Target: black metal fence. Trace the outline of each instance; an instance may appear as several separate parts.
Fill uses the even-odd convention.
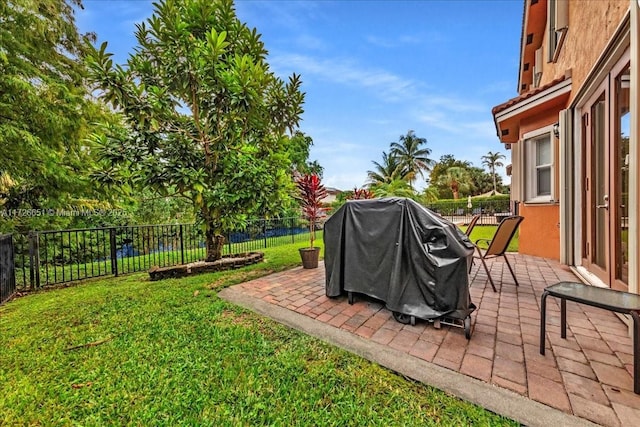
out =
[[[0,235],[0,304],[4,302],[14,295],[16,287],[14,264],[14,248],[12,235]]]
[[[477,201],[472,199],[470,204],[467,198],[454,202],[439,202],[427,205],[426,207],[454,223],[463,224],[468,224],[472,217],[478,214],[482,215],[477,224],[480,225],[497,225],[504,217],[517,214],[517,208],[509,199],[499,200],[487,200]]]
[[[163,267],[188,263],[204,259],[206,255],[204,232],[200,226],[189,224],[173,224],[169,225],[148,225],[50,231],[34,231],[27,234],[0,237],[0,267],[2,292],[0,301],[4,301],[17,290],[35,289],[39,287],[110,275],[117,275],[146,271],[153,266]],[[249,252],[308,239],[308,222],[299,218],[250,221],[244,229],[227,233],[223,254]],[[508,200],[473,201],[470,208],[466,199],[453,203],[437,203],[427,207],[453,222],[460,224],[468,223],[474,214],[483,213],[478,224],[495,225],[504,217],[517,212],[517,206],[512,206]]]
[[[153,266],[163,267],[188,263],[204,259],[206,255],[203,227],[191,224],[173,224],[169,225],[130,226],[52,231],[34,231],[26,235],[15,234],[15,282],[18,289],[34,289],[45,286],[110,275],[118,275],[144,271]],[[308,227],[306,221],[296,218],[250,221],[244,229],[227,233],[223,254],[247,252],[308,239]]]

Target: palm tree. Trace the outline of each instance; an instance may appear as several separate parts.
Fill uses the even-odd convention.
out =
[[[493,194],[495,195],[497,191],[496,178],[496,173],[495,171],[496,167],[502,167],[503,163],[499,160],[507,158],[501,153],[499,152],[494,153],[490,151],[486,155],[482,156],[482,164],[486,166],[490,169],[491,174],[493,178]]]
[[[423,203],[430,203],[434,202],[438,200],[438,190],[436,187],[432,186],[427,186],[423,191],[421,195]]]
[[[403,179],[396,179],[389,182],[387,182],[372,184],[370,188],[375,195],[376,198],[395,197],[402,197],[414,199],[414,200],[419,199],[419,195],[412,189],[407,181]]]
[[[399,142],[394,142],[390,144],[390,154],[398,158],[401,165],[406,172],[406,178],[413,189],[413,183],[419,174],[423,179],[425,172],[429,172],[434,163],[434,161],[428,157],[431,153],[431,149],[427,148],[421,148],[421,146],[426,145],[427,141],[425,138],[418,138],[413,130],[409,130],[406,135],[399,136]]]
[[[451,167],[446,170],[445,174],[441,175],[439,179],[441,185],[445,185],[449,187],[453,194],[453,199],[458,199],[461,191],[464,191],[470,187],[471,183],[471,178],[468,171],[466,169],[459,167]]]
[[[382,155],[383,159],[381,164],[372,160],[375,167],[375,171],[367,171],[369,185],[372,186],[379,184],[388,183],[398,179],[406,179],[406,173],[403,168],[402,165],[397,157],[383,151]]]

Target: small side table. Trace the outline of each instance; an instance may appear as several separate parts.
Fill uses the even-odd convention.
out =
[[[632,315],[633,321],[633,364],[634,392],[640,395],[640,295],[587,285],[575,282],[560,282],[545,288],[541,298],[540,352],[541,356],[545,354],[546,309],[546,298],[550,295],[560,299],[561,309],[561,337],[566,339],[566,301],[568,300],[620,313]]]

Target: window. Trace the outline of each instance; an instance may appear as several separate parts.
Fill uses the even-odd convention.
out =
[[[548,0],[548,62],[555,62],[557,59],[568,28],[568,0]]]
[[[553,189],[554,185],[553,170],[553,165],[554,153],[551,133],[550,129],[545,128],[542,132],[525,139],[525,145],[526,149],[525,160],[526,168],[527,172],[525,185],[526,197],[526,201],[535,203],[549,202],[553,200]]]
[[[549,136],[547,135],[546,137],[538,139],[534,142],[536,146],[535,150],[536,154],[536,162],[535,166],[536,170],[536,183],[534,196],[551,196],[551,145]]]

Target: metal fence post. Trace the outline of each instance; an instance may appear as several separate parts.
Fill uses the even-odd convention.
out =
[[[294,229],[294,219],[292,218],[288,218],[290,234],[291,234],[291,243],[294,243],[295,239],[294,236],[295,236]]]
[[[115,276],[118,276],[117,254],[116,241],[116,228],[109,228],[110,240],[110,252],[112,272]]]
[[[184,265],[185,263],[184,247],[183,230],[183,225],[181,224],[180,223],[179,228],[180,243],[181,259],[181,264]]]
[[[35,262],[35,255],[34,236],[34,232],[30,231],[28,235],[29,249],[29,262],[30,278],[29,283],[31,291],[34,289],[35,281],[35,270],[34,266]]]
[[[264,245],[265,250],[267,247],[267,228],[266,219],[263,219],[263,227]]]
[[[12,233],[7,235],[0,235],[0,304],[7,300],[15,294],[16,288],[15,265],[15,253]]]
[[[30,231],[28,235],[29,245],[29,251],[30,285],[30,289],[33,290],[40,287],[40,269],[39,246],[39,236],[38,232]]]

